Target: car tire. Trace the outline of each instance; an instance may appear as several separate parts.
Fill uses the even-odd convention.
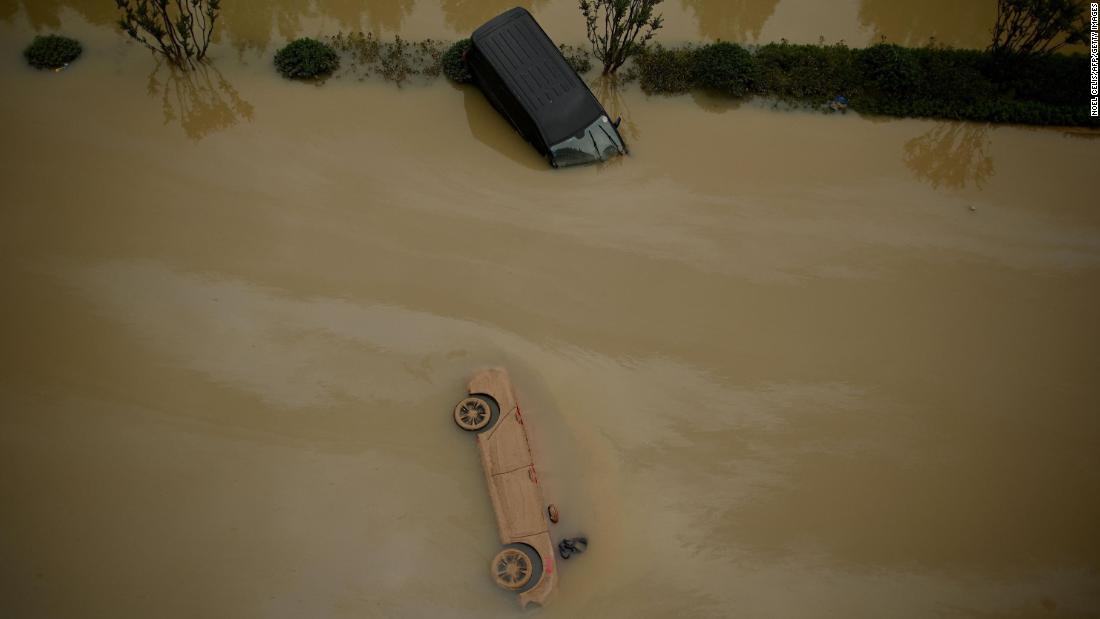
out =
[[[453,419],[460,428],[466,431],[479,433],[491,429],[496,423],[499,417],[499,406],[493,397],[482,394],[472,394],[456,404],[453,413]]]
[[[522,593],[535,587],[540,582],[543,571],[542,561],[537,551],[529,545],[520,543],[513,543],[505,546],[494,557],[490,565],[490,572],[497,585],[511,592]]]

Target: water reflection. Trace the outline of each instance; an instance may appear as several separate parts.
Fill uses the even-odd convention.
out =
[[[366,17],[367,23],[366,27],[371,31],[377,33],[382,30],[391,31],[399,31],[404,20],[413,10],[415,0],[371,0],[363,4],[360,0],[344,0],[349,4],[362,4],[362,11]],[[354,13],[350,5],[347,12],[349,16]]]
[[[219,27],[214,30],[216,40],[226,35],[237,50],[242,51],[249,49],[266,49],[271,41],[273,24],[280,36],[289,39],[297,36],[301,29],[301,19],[314,15],[309,0],[236,0],[222,5]]]
[[[702,90],[694,90],[689,93],[694,102],[702,109],[711,113],[720,114],[740,108],[744,100],[730,97],[722,94],[718,94]]]
[[[81,15],[86,20],[97,25],[113,24],[118,18],[118,11],[113,1],[93,2],[88,2],[57,0],[0,0],[0,19],[10,22],[22,7],[31,26],[36,30],[47,28],[58,29],[61,25],[60,15],[63,8],[70,9]]]
[[[994,172],[993,159],[987,153],[990,146],[989,125],[955,122],[941,122],[925,133],[911,140],[903,146],[903,161],[914,173],[918,180],[929,183],[935,188],[963,189],[969,183],[974,183],[979,189]]]
[[[697,18],[700,35],[713,39],[742,41],[758,39],[764,25],[774,12],[779,0],[681,0],[682,7],[691,9]]]
[[[625,86],[616,78],[602,75],[589,82],[589,86],[612,120],[621,117],[623,121],[618,129],[626,141],[629,149],[630,142],[638,139],[641,134],[623,95]]]
[[[251,121],[254,110],[252,105],[243,99],[235,89],[213,65],[203,64],[191,71],[181,71],[168,63],[159,61],[148,77],[147,90],[150,97],[160,97],[165,124],[177,121],[191,140],[200,140],[210,133],[226,129],[243,119]]]
[[[1088,128],[1070,128],[1062,131],[1062,134],[1067,137],[1088,140],[1096,140],[1100,139],[1100,130]]]
[[[892,43],[905,44],[923,44],[933,37],[937,42],[954,46],[981,47],[987,44],[988,32],[995,19],[996,0],[971,0],[964,2],[953,0],[932,0],[914,3],[900,3],[895,0],[862,0],[859,11],[859,19],[862,25],[873,30],[873,39],[876,43],[882,36]]]
[[[531,169],[543,171],[549,167],[545,160],[540,157],[535,149],[527,143],[495,109],[491,106],[479,90],[473,86],[462,86],[463,102],[472,137],[504,156]]]
[[[334,0],[318,4],[305,0],[277,0],[270,2],[258,1],[252,2],[246,1],[223,4],[221,24],[232,45],[240,51],[251,49],[266,49],[271,42],[273,29],[284,39],[291,39],[303,35],[303,20],[321,17],[333,19],[338,23],[335,29],[350,31],[366,30],[377,34],[383,31],[400,31],[405,20],[413,11],[417,0]]]
[[[546,0],[441,0],[441,7],[448,25],[463,36],[467,36],[475,29],[489,19],[515,6],[521,6],[529,10],[545,4]]]

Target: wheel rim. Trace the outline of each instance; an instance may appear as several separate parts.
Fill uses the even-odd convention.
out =
[[[509,548],[502,551],[494,558],[492,566],[495,579],[499,586],[509,589],[520,589],[529,582],[533,572],[530,560],[521,550]]]
[[[454,418],[457,425],[466,430],[477,430],[483,428],[489,423],[492,413],[488,403],[478,398],[467,398],[458,403],[454,411]]]

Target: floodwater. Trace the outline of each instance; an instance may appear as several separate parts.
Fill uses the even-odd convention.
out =
[[[545,491],[564,513],[554,535],[589,534],[590,552],[562,565],[560,595],[538,617],[1080,617],[1100,614],[1100,225],[1095,176],[1100,144],[1092,133],[781,111],[697,95],[666,98],[596,83],[597,93],[623,120],[632,156],[597,167],[552,172],[470,88],[333,79],[320,86],[282,81],[270,67],[270,54],[286,37],[354,28],[452,39],[508,4],[493,0],[228,3],[210,69],[176,76],[112,30],[113,2],[0,2],[0,231],[0,334],[0,615],[15,617],[515,617],[514,597],[493,588],[486,565],[499,544],[474,443],[450,421],[450,409],[476,368],[504,364],[518,385]],[[943,40],[981,46],[992,3],[669,0],[667,40],[729,37],[741,40]],[[85,42],[85,56],[60,74],[31,71],[18,54],[34,32],[73,33]],[[579,43],[582,28],[571,0],[529,2],[554,37]]]

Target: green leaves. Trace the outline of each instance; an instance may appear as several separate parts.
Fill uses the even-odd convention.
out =
[[[1082,54],[1030,56],[1020,60],[1010,74],[1000,71],[993,52],[930,47],[912,48],[881,44],[864,49],[851,49],[843,45],[793,45],[785,42],[765,45],[750,51],[730,43],[717,43],[697,48],[650,48],[635,59],[634,69],[646,93],[676,94],[695,88],[705,88],[734,97],[760,96],[799,106],[821,108],[838,94],[847,97],[853,110],[870,114],[1042,125],[1050,124],[1092,126],[1100,124],[1089,116],[1086,93],[1076,80],[1087,72],[1088,59]]]
[[[755,68],[751,54],[745,48],[733,43],[719,42],[702,47],[696,51],[693,58],[692,75],[695,83],[704,88],[723,92],[735,97],[742,97],[750,93],[755,81]]]
[[[472,78],[465,60],[465,54],[471,46],[471,39],[467,38],[458,41],[454,43],[443,53],[441,61],[443,74],[453,82],[462,84],[471,82]]]
[[[640,54],[663,23],[662,15],[654,15],[654,7],[663,0],[579,0],[578,6],[585,20],[587,34],[594,56],[602,62],[604,74],[614,73],[631,57]]]
[[[24,51],[24,56],[28,63],[35,68],[56,70],[66,66],[80,56],[82,52],[82,45],[74,39],[56,35],[37,36]]]
[[[339,57],[334,49],[325,43],[311,38],[300,38],[291,42],[279,50],[274,57],[274,64],[279,73],[288,79],[310,79],[330,74],[339,66]]]

